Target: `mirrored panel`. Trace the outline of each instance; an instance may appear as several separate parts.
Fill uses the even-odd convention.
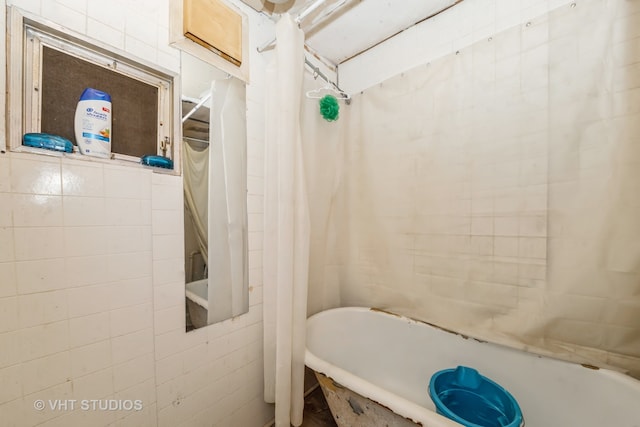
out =
[[[246,153],[246,104],[244,83],[189,54],[182,52],[182,105],[183,139],[182,150],[184,191],[185,285],[186,327],[187,331],[243,314],[248,311],[248,293]]]

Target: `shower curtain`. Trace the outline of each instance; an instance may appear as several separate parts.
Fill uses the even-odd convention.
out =
[[[182,151],[184,167],[184,172],[183,176],[184,182],[184,196],[186,211],[193,227],[198,246],[204,260],[207,260],[208,252],[208,199],[209,165],[209,151],[208,147],[200,149],[192,147],[190,143],[186,141],[182,144]],[[193,277],[192,272],[188,271],[186,277]]]
[[[209,162],[209,184],[208,269],[208,324],[214,323],[245,313],[248,309],[248,267],[244,251],[247,246],[246,209],[246,153],[245,92],[244,84],[236,78],[215,80],[212,86],[212,105],[210,111],[210,124],[216,124],[210,127]]]
[[[350,127],[354,129],[346,157],[345,178],[341,188],[345,209],[334,214],[341,225],[340,304],[381,307],[473,336],[578,362],[626,370],[640,378],[640,100],[640,1],[590,0],[567,5],[395,77],[354,97]]]
[[[265,402],[275,402],[275,419],[277,427],[297,426],[301,424],[304,401],[304,363],[309,251],[309,217],[300,129],[300,106],[304,58],[303,53],[304,35],[290,16],[286,13],[280,19],[276,27],[275,63],[270,64],[267,73],[268,86],[267,93],[265,156],[265,201],[263,262],[264,296],[263,312],[264,322],[264,340]]]

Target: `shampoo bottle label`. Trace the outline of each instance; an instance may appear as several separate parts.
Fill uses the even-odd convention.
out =
[[[88,88],[83,91],[77,106],[75,116],[75,135],[77,144],[81,153],[87,155],[105,158],[110,158],[111,152],[111,98],[109,94],[92,88]]]

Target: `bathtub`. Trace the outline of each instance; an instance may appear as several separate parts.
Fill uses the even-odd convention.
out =
[[[192,323],[195,328],[199,328],[207,325],[208,321],[208,280],[207,278],[187,283],[185,292],[187,309]]]
[[[520,404],[527,427],[640,427],[640,381],[614,371],[570,363],[472,339],[408,318],[370,308],[338,308],[315,314],[308,319],[305,364],[315,372],[339,427],[396,426],[452,427],[460,425],[436,413],[428,392],[429,378],[437,371],[462,365],[473,367],[508,390]]]

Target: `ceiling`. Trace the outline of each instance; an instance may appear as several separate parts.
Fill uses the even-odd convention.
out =
[[[463,0],[325,0],[314,12],[309,14],[300,24],[306,35],[306,45],[323,57],[337,65],[380,43],[390,37],[454,5]],[[318,0],[290,0],[285,3],[276,5],[265,0],[241,0],[255,9],[276,16],[287,11],[295,18]]]

